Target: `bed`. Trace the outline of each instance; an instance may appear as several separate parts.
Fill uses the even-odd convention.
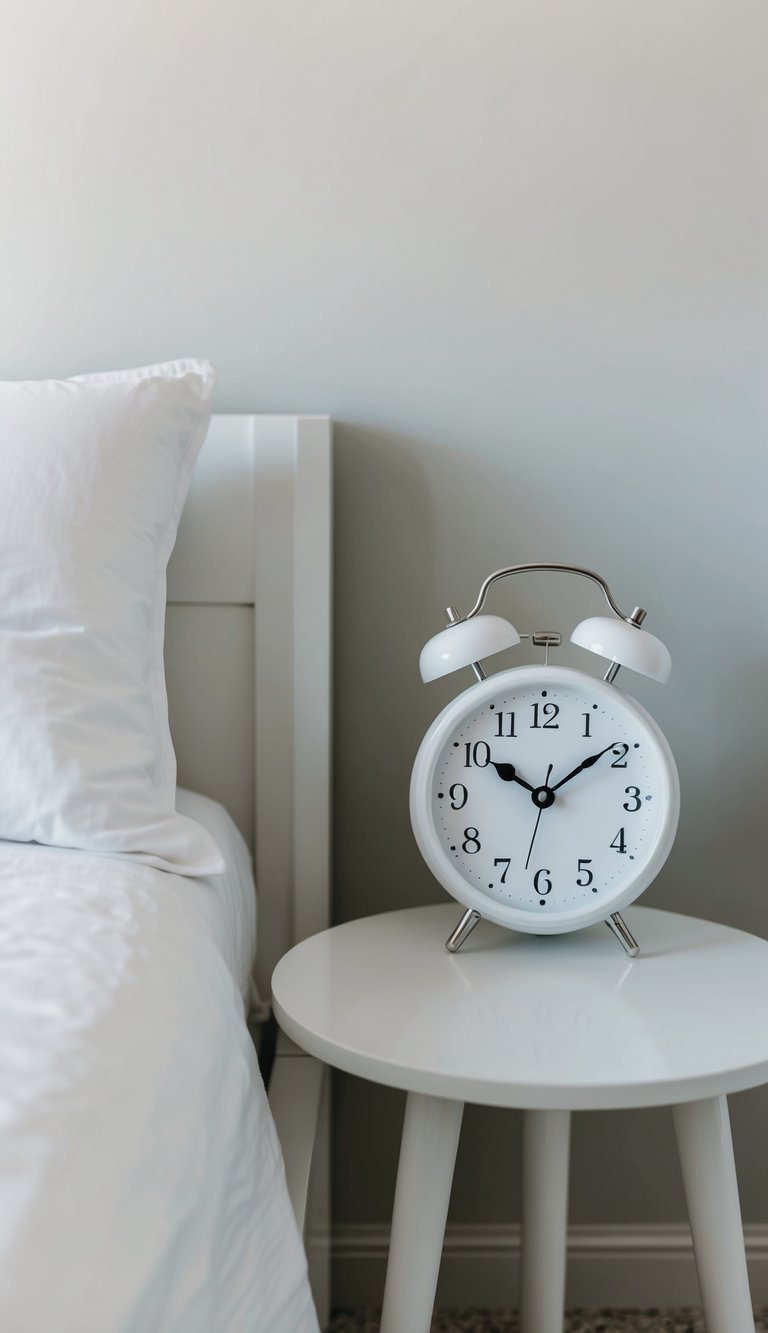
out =
[[[0,842],[0,1325],[16,1333],[312,1333],[327,1313],[328,1111],[322,1069],[281,1038],[271,1065],[268,1104],[255,1049],[269,1025],[269,981],[274,963],[293,942],[328,924],[331,432],[326,418],[214,416],[197,462],[168,577],[165,661],[170,722],[178,764],[177,809],[209,833],[224,856],[224,874],[189,876],[113,855],[7,839]]]

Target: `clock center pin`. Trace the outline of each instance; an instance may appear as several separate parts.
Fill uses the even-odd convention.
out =
[[[532,794],[532,799],[535,804],[542,809],[549,808],[555,801],[555,792],[548,786],[544,785],[535,789]]]

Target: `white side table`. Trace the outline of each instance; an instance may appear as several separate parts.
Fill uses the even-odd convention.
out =
[[[281,959],[272,982],[279,1024],[301,1047],[335,1067],[408,1092],[397,1181],[381,1333],[429,1333],[463,1105],[470,1102],[525,1110],[520,1324],[525,1333],[562,1333],[565,1276],[570,1111],[672,1105],[708,1333],[754,1333],[726,1094],[768,1082],[768,943],[743,932],[667,912],[638,908],[627,912],[628,925],[641,944],[641,957],[629,959],[603,925],[567,936],[525,937],[482,921],[458,954],[448,954],[443,943],[456,923],[456,906],[450,904],[400,911],[351,922],[306,940]]]

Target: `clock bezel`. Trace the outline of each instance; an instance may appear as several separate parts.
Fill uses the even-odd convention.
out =
[[[569,667],[534,665],[509,668],[474,684],[455,697],[434,720],[422,740],[412,770],[409,801],[411,821],[416,841],[424,860],[440,884],[455,900],[499,925],[537,935],[565,933],[587,927],[603,920],[635,900],[654,880],[667,859],[673,845],[679,819],[680,791],[676,765],[668,741],[653,717],[638,702],[614,685]],[[541,686],[587,689],[631,713],[656,753],[661,782],[659,798],[665,812],[656,839],[645,862],[625,876],[615,894],[601,896],[596,903],[587,903],[543,920],[522,909],[494,900],[466,880],[449,858],[436,828],[432,794],[435,768],[446,741],[465,716],[503,691]]]

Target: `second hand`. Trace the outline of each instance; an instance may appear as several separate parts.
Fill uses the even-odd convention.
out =
[[[524,869],[528,869],[530,859],[534,844],[544,806],[541,806],[538,811],[537,818],[527,856]],[[544,786],[548,786],[553,767],[553,764],[550,764],[546,776]]]

